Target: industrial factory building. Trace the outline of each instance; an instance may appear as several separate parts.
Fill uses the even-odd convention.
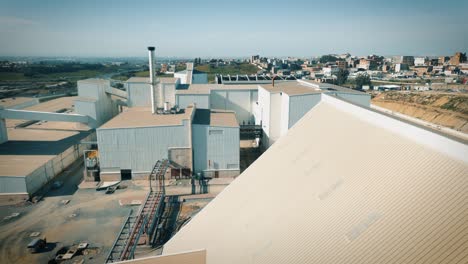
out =
[[[207,264],[218,263],[441,263],[468,263],[467,245],[468,211],[467,197],[468,183],[468,148],[466,143],[451,139],[437,133],[371,110],[334,95],[321,94],[320,101],[299,120],[285,135],[281,137],[256,161],[164,245],[162,255],[133,260],[125,263],[149,263],[153,264],[174,263],[184,264],[189,263]]]
[[[181,84],[203,84],[208,83],[208,78],[207,73],[199,71],[195,69],[194,68],[193,63],[189,63],[188,66],[186,70],[180,71],[175,73],[174,76],[175,78],[179,79]]]
[[[189,175],[200,174],[206,177],[236,177],[240,172],[239,150],[240,146],[240,131],[245,127],[255,127],[264,132],[261,141],[263,149],[267,149],[321,100],[322,94],[331,94],[365,107],[370,107],[370,95],[334,85],[298,80],[274,79],[268,84],[258,83],[258,79],[246,79],[239,84],[235,82],[231,84],[217,84],[197,83],[190,76],[196,75],[192,62],[187,64],[186,75],[173,78],[158,78],[154,74],[154,49],[149,49],[150,78],[134,77],[126,81],[127,105],[123,112],[97,129],[97,133],[100,163],[101,179],[111,180],[126,179],[143,179],[150,173],[156,160],[167,159],[171,161],[172,174],[184,171]]]
[[[87,123],[69,122],[74,120],[83,121],[84,117],[77,115],[73,107],[75,97],[63,97],[43,102],[36,102],[20,108],[10,108],[11,105],[5,105],[5,109],[0,109],[0,119],[2,125],[4,143],[0,144],[0,204],[13,204],[27,199],[46,184],[54,180],[54,177],[63,171],[76,160],[82,158],[83,151],[90,147],[85,144],[80,144],[80,141],[95,141],[95,136]]]
[[[169,159],[171,169],[166,177],[198,174],[208,177],[234,177],[240,174],[240,134],[247,129],[254,129],[257,140],[265,151],[288,132],[307,112],[319,103],[323,95],[332,95],[368,108],[370,104],[370,95],[338,86],[301,80],[253,78],[238,77],[226,83],[208,84],[204,74],[196,71],[191,63],[187,63],[187,70],[177,73],[174,78],[158,78],[154,73],[154,48],[149,48],[150,74],[149,78],[135,77],[128,79],[124,85],[124,90],[114,88],[109,80],[92,79],[78,81],[78,97],[74,97],[66,113],[63,109],[53,109],[53,112],[7,109],[0,110],[0,129],[2,142],[7,141],[8,135],[5,123],[5,119],[46,120],[53,122],[72,122],[74,127],[92,132],[96,129],[96,141],[98,149],[98,160],[92,173],[100,172],[94,179],[108,180],[135,179],[146,179],[157,160]],[[25,184],[15,192],[31,195],[46,183],[51,181],[60,170],[53,169],[51,174],[47,168],[44,173],[39,172],[32,179],[43,179],[33,184]],[[2,192],[12,191],[15,184],[4,182]],[[26,177],[33,172],[25,173],[21,177]],[[86,149],[81,147],[78,156]],[[77,144],[79,140],[71,142]]]

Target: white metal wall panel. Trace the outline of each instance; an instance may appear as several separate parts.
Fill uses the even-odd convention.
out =
[[[258,110],[260,115],[259,119],[262,125],[262,128],[267,137],[269,136],[270,132],[270,93],[266,90],[265,89],[260,87],[259,89],[258,96],[258,106],[259,106]]]
[[[227,94],[226,110],[235,111],[237,120],[240,124],[247,123],[255,121],[252,114],[251,103],[252,99],[251,98],[251,93],[249,89],[245,91],[228,91]]]
[[[110,87],[110,81],[106,80],[98,80],[93,79],[89,80],[78,81],[78,88],[79,96],[84,98],[88,98],[96,100],[96,102],[93,106],[89,104],[86,105],[82,104],[79,106],[74,106],[77,113],[86,115],[89,114],[93,114],[91,117],[96,120],[96,126],[99,126],[107,121],[114,116],[115,111],[114,108],[115,106],[112,102],[111,96],[106,92]],[[94,111],[88,109],[85,107],[93,107]]]
[[[0,144],[1,144],[8,141],[8,133],[7,131],[5,119],[0,118]]]
[[[135,128],[113,129],[97,129],[99,152],[100,150],[100,163],[102,168],[108,168],[117,167],[123,169],[130,169],[134,172],[141,172],[150,171],[158,159],[168,158],[168,148],[173,147],[189,147],[188,133],[188,124],[181,126],[174,126]]]
[[[99,95],[98,87],[97,83],[92,81],[82,80],[83,81],[78,81],[77,85],[78,95],[81,97],[89,98],[94,99],[98,99]]]
[[[172,107],[176,104],[175,95],[175,91],[176,89],[175,84],[164,84],[162,83],[160,84],[163,89],[164,95],[164,102],[169,102],[171,107]]]
[[[186,74],[180,73],[174,73],[174,78],[178,78],[180,80],[180,84],[186,84]]]
[[[288,123],[290,128],[298,121],[311,109],[320,102],[321,98],[321,94],[311,94],[313,95],[308,95],[290,96],[289,109],[289,119]]]
[[[211,97],[210,99],[211,109],[220,109],[225,110],[226,108],[227,95],[226,91],[216,90],[212,90],[210,96]]]
[[[283,94],[281,98],[281,113],[280,132],[281,136],[286,134],[289,129],[289,113],[290,103],[290,99],[289,95],[285,94]]]
[[[194,103],[196,103],[196,108],[205,109],[209,109],[210,103],[210,97],[208,94],[192,95],[188,95],[178,94],[180,95],[176,95],[176,102],[178,106],[182,109],[184,109],[188,106]]]
[[[193,84],[207,84],[208,82],[208,78],[207,74],[203,73],[199,74],[193,74],[192,81]]]
[[[136,107],[138,106],[147,107],[151,106],[151,89],[149,84],[145,83],[127,83],[128,103],[129,107]]]
[[[251,90],[212,90],[210,98],[211,109],[220,109],[225,110],[234,111],[236,115],[237,121],[241,124],[245,123],[246,124],[255,122],[254,111],[253,104],[256,104],[258,97],[258,92]]]
[[[27,193],[26,183],[24,177],[11,177],[3,176],[1,177],[0,178],[0,193]]]
[[[205,125],[193,125],[193,140],[194,162],[194,172],[200,172],[206,170],[214,170],[239,169],[239,157],[240,153],[239,136],[239,128],[227,127],[213,127]]]
[[[268,145],[270,146],[281,136],[280,131],[281,133],[281,128],[282,104],[281,100],[282,94],[280,93],[270,93],[270,123],[269,140]]]
[[[39,103],[39,99],[36,98],[19,104],[17,104],[11,107],[7,107],[10,109],[23,109],[32,106],[37,105]]]
[[[98,117],[96,111],[96,102],[90,101],[81,101],[80,99],[76,99],[74,102],[75,111],[80,114],[88,116],[95,120],[95,126],[97,126],[98,122],[97,123]]]
[[[368,107],[370,107],[371,96],[370,95],[365,93],[360,94],[350,93],[338,92],[334,92],[332,93],[326,93],[328,94],[335,95],[344,99],[352,102],[361,106]]]

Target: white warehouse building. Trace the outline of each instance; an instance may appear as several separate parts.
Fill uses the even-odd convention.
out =
[[[180,83],[183,84],[204,84],[208,83],[208,78],[207,73],[199,71],[195,69],[193,63],[187,63],[187,67],[186,70],[180,71],[175,73],[173,77],[180,79]]]
[[[133,77],[128,80],[125,85],[127,92],[127,109],[120,114],[97,129],[97,135],[100,159],[101,178],[108,180],[147,178],[157,160],[170,159],[173,177],[177,170],[185,170],[189,174],[200,173],[208,177],[232,177],[240,174],[240,133],[243,128],[255,130],[254,135],[264,134],[259,140],[264,150],[269,147],[282,136],[311,109],[320,102],[323,93],[332,95],[364,107],[370,107],[370,95],[334,85],[300,80],[273,80],[269,84],[260,83],[255,79],[250,83],[247,79],[241,83],[217,84],[207,84],[205,80],[198,83],[193,64],[187,63],[187,71],[176,73],[174,78],[156,78],[152,70],[153,56],[150,49],[150,78]]]

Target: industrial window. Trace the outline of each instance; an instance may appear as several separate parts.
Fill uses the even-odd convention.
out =
[[[221,135],[223,134],[223,130],[209,130],[209,135]]]

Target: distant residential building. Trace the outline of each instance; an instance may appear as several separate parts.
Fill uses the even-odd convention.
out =
[[[346,69],[348,67],[348,63],[345,61],[337,61],[336,64],[338,68],[342,69]]]
[[[432,66],[416,66],[415,65],[414,70],[418,76],[421,76],[426,75],[431,73],[433,68]]]
[[[400,72],[404,71],[409,70],[409,68],[408,64],[402,63],[398,63],[396,64],[395,65],[395,72]]]
[[[400,64],[407,64],[409,66],[414,66],[414,57],[412,56],[401,56],[400,59]]]
[[[159,70],[163,73],[166,73],[168,70],[168,65],[166,64],[161,64],[161,70]]]
[[[430,86],[426,85],[427,86],[414,86],[413,89],[417,91],[427,91],[432,90]]]
[[[450,65],[458,65],[466,61],[466,54],[460,52],[456,52],[455,55],[450,58]]]
[[[291,74],[291,71],[288,69],[281,69],[277,71],[277,74],[280,76],[286,76]]]
[[[252,57],[251,55],[251,59],[250,62],[253,63],[259,60],[260,58],[260,56],[258,55],[253,55]]]
[[[324,69],[322,70],[325,76],[330,76],[335,74],[339,72],[339,68],[335,65],[332,65],[330,66],[322,68]]]
[[[385,72],[389,72],[391,69],[390,65],[384,64],[382,67],[382,71]]]
[[[414,65],[417,66],[422,66],[426,65],[427,59],[428,58],[422,57],[418,57],[414,59]]]
[[[401,87],[398,85],[381,85],[377,86],[374,86],[374,90],[385,91],[390,91],[401,90]]]
[[[377,64],[374,60],[363,58],[359,60],[359,65],[356,66],[359,68],[369,70],[373,70],[377,68]]]
[[[450,61],[450,57],[446,56],[443,56],[439,57],[438,61],[439,65],[444,65]]]

